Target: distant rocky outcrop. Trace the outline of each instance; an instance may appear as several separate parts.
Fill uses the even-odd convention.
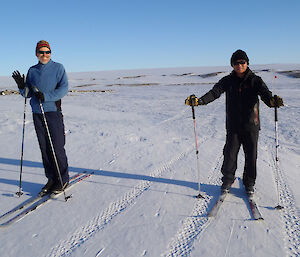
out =
[[[105,92],[112,92],[112,90],[95,89],[93,90],[89,89],[91,90],[84,90],[70,89],[69,92],[74,93],[74,92],[79,93],[96,92],[104,93]],[[11,95],[16,94],[14,95],[20,94],[19,91],[15,90],[2,90],[4,91],[0,91],[0,95],[4,95],[3,96],[7,95]]]
[[[69,91],[69,92],[74,93],[74,92],[78,93],[82,93],[97,92],[103,93],[106,92],[112,92],[112,90],[95,89],[93,90],[82,90],[72,89],[70,90]]]
[[[200,75],[193,73],[189,73],[177,74],[173,74],[173,76],[198,76],[202,78],[207,78],[217,76],[218,74],[225,73],[223,72],[211,72],[213,73],[200,74]]]
[[[132,79],[137,78],[146,77],[146,75],[138,75],[134,76],[128,76],[116,78],[119,79]]]
[[[214,73],[210,73],[198,75],[199,76],[202,78],[205,78],[217,76],[219,74],[224,73],[222,72],[212,72]]]
[[[288,71],[280,71],[277,73],[281,74],[296,78],[300,78],[300,70],[290,70]]]

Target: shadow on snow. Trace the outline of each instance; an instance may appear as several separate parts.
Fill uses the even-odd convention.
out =
[[[179,186],[191,188],[198,191],[198,183],[194,182],[172,179],[135,174],[127,173],[112,171],[99,170],[89,169],[74,167],[69,167],[69,171],[79,173],[84,171],[88,173],[93,173],[94,175],[126,179],[154,182],[155,183],[161,183]],[[212,208],[220,193],[220,187],[217,185],[204,184],[200,184],[201,192],[213,197],[208,206],[208,211]],[[34,196],[39,190],[41,186],[39,183],[30,182],[26,181],[22,181],[22,188],[29,193],[25,193],[28,195]],[[242,179],[238,178],[240,189],[234,188],[231,189],[231,194],[235,195],[240,198],[242,198],[248,208],[250,215],[251,211],[247,198],[246,194],[241,194],[241,191],[245,191],[243,189]],[[0,163],[10,165],[20,166],[20,160],[5,158],[0,158]],[[43,168],[43,163],[24,160],[23,165],[27,167],[39,168]],[[10,179],[0,178],[0,183],[15,185],[19,186],[19,180],[14,180]],[[4,196],[13,196],[14,194],[7,193],[1,194]]]
[[[127,173],[120,172],[114,171],[98,170],[81,168],[69,166],[69,172],[77,172],[79,173],[84,171],[88,173],[94,173],[94,175],[118,178],[136,180],[143,181],[147,181],[157,183],[161,183],[191,188],[198,191],[198,182],[193,182],[181,180],[172,179],[143,175]],[[41,186],[39,183],[30,182],[26,181],[22,181],[22,188],[26,191],[28,195],[35,195],[39,190]],[[204,192],[208,195],[214,195],[219,191],[219,186],[215,185],[204,184],[200,184],[201,192]],[[12,165],[19,166],[21,161],[16,159],[2,158],[0,156],[0,163],[8,165]],[[23,162],[23,166],[28,167],[39,168],[43,168],[43,163],[25,160]],[[9,184],[19,186],[19,179],[14,180],[10,179],[0,178],[0,183]]]

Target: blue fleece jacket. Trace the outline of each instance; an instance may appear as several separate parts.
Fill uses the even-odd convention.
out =
[[[59,100],[68,93],[68,82],[66,73],[64,68],[62,64],[50,60],[47,64],[38,63],[38,64],[31,67],[28,72],[26,79],[26,85],[29,89],[27,97],[31,97],[30,104],[32,108],[32,113],[41,113],[39,101],[34,95],[33,87],[36,87],[39,91],[43,93],[45,101],[42,103],[45,112],[52,112],[57,111],[57,107],[55,102]],[[19,91],[25,97],[25,89]]]

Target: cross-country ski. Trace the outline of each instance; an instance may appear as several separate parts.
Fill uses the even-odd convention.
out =
[[[2,227],[6,227],[22,219],[23,217],[32,212],[43,205],[48,201],[52,199],[56,199],[58,197],[62,194],[62,192],[58,194],[50,193],[43,196],[39,196],[36,198],[34,198],[34,201],[26,202],[25,204],[13,209],[10,211],[1,216],[1,219],[9,215],[10,216],[16,212],[16,211],[23,210],[11,218],[0,224],[0,228]],[[79,174],[83,176],[75,176],[70,179],[69,186],[65,189],[68,189],[72,187],[79,182],[91,176],[91,174]],[[29,206],[28,209],[24,207]]]
[[[264,219],[261,214],[257,206],[256,202],[253,197],[253,195],[247,195],[247,200],[248,198],[250,208],[254,219],[257,220],[264,220]]]
[[[246,197],[248,202],[251,214],[254,220],[263,220],[263,218],[257,206],[256,202],[254,198],[254,193],[250,194],[247,194],[246,192]],[[219,210],[221,206],[224,202],[227,195],[230,194],[230,188],[229,190],[223,191],[222,191],[213,206],[210,210],[207,215],[209,217],[216,217]],[[245,189],[243,188],[235,188],[240,191],[243,190]],[[241,197],[244,197],[242,194]],[[239,179],[238,179],[239,181],[241,180]]]
[[[39,194],[25,201],[12,209],[1,215],[0,216],[0,220],[2,220],[7,217],[19,211],[32,204],[33,204],[38,201],[42,198],[44,197]],[[70,178],[70,183],[72,183],[72,181],[76,179],[85,173],[79,173],[71,177]]]
[[[217,215],[218,211],[223,203],[225,199],[228,194],[228,192],[222,192],[218,198],[216,202],[213,206],[213,207],[208,214],[208,217],[215,217]]]

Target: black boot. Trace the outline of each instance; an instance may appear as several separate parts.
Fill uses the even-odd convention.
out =
[[[50,178],[49,178],[47,183],[45,184],[40,193],[40,195],[43,195],[48,193],[52,191],[52,188],[54,184],[54,180]]]
[[[224,181],[221,187],[221,191],[224,192],[229,192],[229,190],[230,190],[233,183],[233,181]]]
[[[51,188],[52,193],[57,194],[62,192],[69,184],[68,180],[67,182],[64,182],[63,184],[63,188],[60,182],[55,183],[55,184],[52,188],[52,190]]]
[[[254,186],[252,185],[245,185],[245,188],[246,194],[250,196],[254,194]]]

